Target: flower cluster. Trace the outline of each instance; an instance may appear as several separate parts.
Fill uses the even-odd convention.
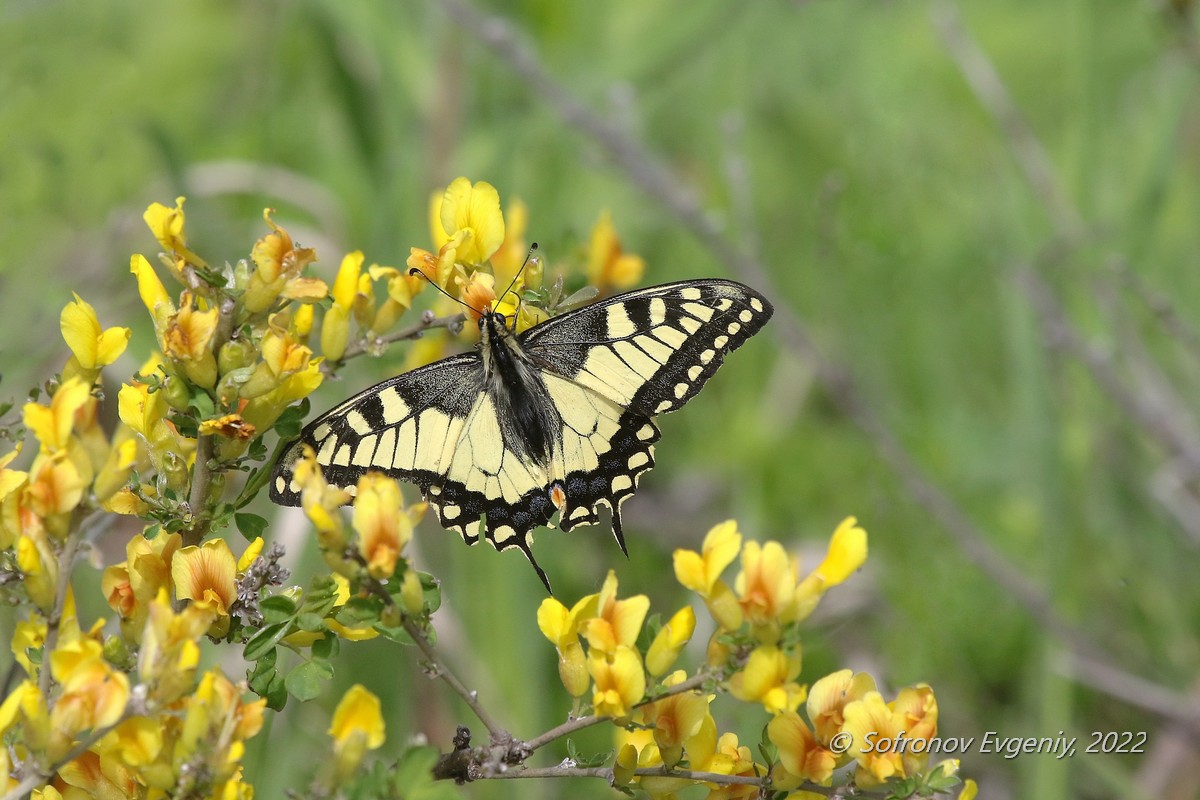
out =
[[[561,682],[576,700],[592,689],[592,713],[617,722],[617,751],[612,775],[618,785],[636,784],[652,797],[668,797],[692,784],[708,783],[711,798],[756,797],[764,786],[805,797],[804,786],[831,786],[835,771],[852,763],[858,766],[849,779],[864,787],[902,778],[928,778],[922,786],[936,789],[950,786],[958,763],[945,763],[928,772],[927,755],[876,752],[866,734],[929,739],[936,735],[937,707],[932,690],[924,684],[904,690],[890,703],[885,703],[869,675],[843,670],[817,680],[811,690],[799,682],[801,667],[799,624],[813,612],[826,590],[844,581],[866,561],[867,534],[849,517],[835,530],[825,559],[801,580],[795,558],[778,542],[745,542],[734,521],[717,524],[705,538],[700,552],[677,550],[673,556],[677,581],[700,596],[715,627],[707,646],[706,665],[690,677],[685,670],[670,671],[698,624],[692,606],[684,606],[657,630],[643,653],[635,646],[650,603],[644,595],[618,600],[616,576],[611,572],[600,592],[586,597],[569,608],[551,597],[538,608],[538,626],[558,651]],[[743,702],[759,706],[771,716],[765,732],[773,759],[759,762],[733,731],[721,732],[712,712],[715,688]],[[731,586],[721,576],[738,559],[742,567]],[[805,703],[806,720],[798,710]]]

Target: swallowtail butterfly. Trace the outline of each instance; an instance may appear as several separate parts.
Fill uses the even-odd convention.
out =
[[[770,303],[754,290],[733,281],[706,279],[671,283],[618,295],[549,319],[517,335],[503,315],[486,310],[479,319],[480,341],[475,352],[450,357],[394,377],[356,395],[308,424],[275,465],[269,493],[276,503],[295,506],[301,502],[292,469],[306,444],[314,449],[326,480],[353,493],[357,479],[372,469],[417,485],[446,528],[457,531],[469,545],[483,536],[498,550],[516,547],[526,555],[549,591],[549,582],[531,552],[531,531],[557,517],[561,530],[598,522],[600,505],[611,508],[614,537],[625,552],[619,507],[634,493],[640,476],[654,465],[653,445],[661,437],[653,417],[679,408],[699,392],[727,355],[760,330],[774,312]]]

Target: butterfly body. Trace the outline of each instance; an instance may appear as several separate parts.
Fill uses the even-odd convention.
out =
[[[761,329],[773,312],[768,301],[750,288],[727,280],[692,280],[629,292],[553,318],[517,335],[507,327],[504,316],[489,311],[480,316],[480,342],[476,350],[403,373],[358,394],[311,422],[276,464],[270,491],[275,503],[298,506],[301,498],[292,471],[306,444],[315,451],[326,480],[352,491],[359,477],[372,469],[415,484],[435,509],[443,527],[455,530],[471,545],[484,535],[498,550],[519,547],[550,587],[530,550],[531,531],[556,517],[562,530],[599,522],[599,507],[610,507],[615,538],[625,550],[619,507],[635,490],[640,476],[654,465],[653,448],[660,435],[653,417],[684,405],[721,365],[724,355]]]

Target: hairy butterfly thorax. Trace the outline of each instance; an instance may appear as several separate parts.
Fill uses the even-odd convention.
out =
[[[457,531],[471,545],[483,536],[498,549],[519,548],[550,587],[529,546],[533,528],[555,524],[564,531],[599,521],[602,506],[611,509],[613,534],[624,551],[620,507],[635,491],[641,475],[652,468],[654,444],[661,436],[653,418],[681,407],[698,393],[729,353],[759,331],[773,313],[770,303],[753,289],[729,280],[703,279],[667,284],[622,294],[552,318],[519,334],[509,328],[503,315],[489,310],[480,314],[480,343],[476,350],[403,373],[358,394],[309,423],[275,466],[270,495],[277,504],[298,505],[301,499],[292,469],[306,445],[313,449],[327,481],[351,490],[361,475],[373,470],[416,484],[436,511],[443,527]]]

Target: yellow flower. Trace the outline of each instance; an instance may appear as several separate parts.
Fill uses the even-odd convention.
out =
[[[149,605],[138,655],[138,672],[140,680],[149,686],[150,697],[164,705],[172,703],[192,688],[194,674],[201,655],[196,641],[209,629],[215,618],[215,612],[192,603],[176,614],[172,607],[164,587]]]
[[[566,690],[574,697],[581,697],[587,690],[590,682],[585,655],[579,640],[581,630],[586,621],[596,615],[600,595],[596,593],[583,597],[569,610],[556,598],[548,597],[540,604],[537,614],[537,624],[542,633],[556,648],[559,660],[558,666],[560,677]]]
[[[24,619],[17,622],[14,628],[11,644],[11,649],[15,659],[29,677],[35,677],[40,665],[33,664],[29,657],[29,652],[35,652],[44,645],[46,633],[46,624],[39,614],[34,613],[31,619]]]
[[[106,800],[117,800],[123,798],[137,797],[139,788],[136,774],[122,764],[109,760],[105,762],[96,751],[85,751],[84,753],[58,770],[58,775],[68,788],[63,796],[67,800],[73,800],[78,797],[99,798]]]
[[[148,260],[141,254],[131,255],[130,270],[137,280],[139,295],[144,305],[157,323],[160,313],[160,309],[167,308],[174,314],[174,309],[170,296]]]
[[[636,642],[649,606],[649,598],[645,595],[638,595],[622,600],[617,599],[618,582],[615,571],[609,570],[597,601],[596,616],[586,622],[584,629],[591,651],[611,654],[620,646],[632,647]]]
[[[773,714],[786,710],[795,710],[806,697],[806,688],[794,682],[800,673],[801,659],[798,652],[790,654],[773,645],[755,647],[743,669],[732,677],[729,684],[731,694],[740,700],[761,703],[766,711]]]
[[[836,734],[841,730],[845,723],[844,710],[847,704],[861,699],[868,693],[876,690],[875,680],[870,674],[862,672],[855,673],[848,669],[844,669],[830,674],[816,681],[811,687],[806,706],[809,718],[812,722],[816,738],[823,745],[828,745]]]
[[[665,673],[674,663],[694,632],[696,623],[695,613],[690,606],[686,606],[677,612],[658,632],[647,651],[646,658],[646,667],[649,674],[655,676]]]
[[[603,294],[612,289],[625,289],[634,286],[641,280],[645,267],[644,260],[639,256],[625,253],[614,229],[610,212],[605,209],[592,231],[589,249],[587,273],[589,284],[598,288]]]
[[[262,728],[265,698],[246,703],[241,698],[246,689],[244,684],[235,685],[216,667],[205,673],[193,694],[187,698],[184,720],[174,754],[177,760],[190,762],[197,771],[207,772],[215,786],[239,778],[245,739],[253,736]]]
[[[978,793],[978,787],[976,783],[973,779],[967,779],[964,783],[963,787],[958,796],[957,800],[975,800]]]
[[[51,723],[55,730],[71,735],[90,729],[98,729],[114,724],[124,712],[130,693],[127,677],[107,664],[99,654],[80,660],[67,671],[55,668],[57,652],[52,654],[51,669],[61,686],[61,692],[51,712]]]
[[[796,593],[796,619],[804,619],[812,612],[827,589],[843,582],[866,561],[868,548],[866,531],[858,526],[856,518],[847,516],[839,525],[832,536],[827,554],[819,566],[800,583]]]
[[[640,657],[634,648],[619,644],[610,656],[593,648],[588,654],[588,668],[595,682],[593,701],[594,713],[601,716],[627,717],[633,706],[643,698],[645,693],[645,675]]]
[[[504,217],[505,225],[505,234],[503,242],[491,258],[494,274],[500,285],[507,286],[511,283],[525,264],[528,247],[525,240],[528,216],[528,208],[521,199],[514,198],[509,203]],[[540,272],[532,269],[534,265],[530,264],[531,269],[527,270],[514,288],[518,289],[525,286],[536,288],[541,286]]]
[[[126,765],[135,768],[152,763],[163,749],[164,740],[162,723],[155,719],[148,717],[134,717],[124,721],[101,741],[98,748],[103,757],[117,758]]]
[[[39,517],[31,510],[26,510],[22,513],[23,531],[17,542],[17,566],[21,573],[27,594],[37,607],[44,612],[48,612],[54,605],[58,575],[58,560]]]
[[[182,296],[180,309],[168,320],[163,343],[165,355],[179,362],[190,380],[205,388],[213,388],[217,377],[217,365],[212,346],[219,317],[218,309],[213,307],[203,311],[193,307],[191,294],[186,291]]]
[[[355,684],[346,692],[335,711],[328,733],[333,739],[336,772],[339,778],[344,778],[353,773],[360,763],[367,750],[376,750],[385,742],[385,727],[379,698],[359,684]]]
[[[47,458],[40,458],[34,463],[29,484],[26,491],[29,506],[38,516],[42,517],[47,527],[60,537],[65,533],[61,524],[62,520],[52,520],[51,518],[67,514],[76,508],[82,500],[84,492],[92,477],[90,470],[82,475],[78,467],[79,461],[67,458],[65,453],[57,453]]]
[[[742,552],[742,569],[735,584],[745,617],[751,622],[760,641],[771,643],[778,641],[780,625],[793,621],[795,612],[794,601],[796,586],[796,564],[779,543],[771,541],[760,547],[759,542],[747,542]]]
[[[333,303],[326,313],[322,323],[321,336],[322,353],[331,361],[338,361],[343,357],[349,338],[350,329],[349,323],[358,291],[359,276],[364,259],[362,251],[355,251],[346,255],[343,259],[331,292]]]
[[[320,368],[321,359],[317,358],[309,361],[306,367],[282,379],[274,389],[252,399],[241,411],[242,418],[260,432],[270,428],[286,408],[296,401],[308,396],[322,383],[324,376]]]
[[[366,561],[369,575],[377,579],[387,579],[394,573],[400,552],[412,538],[413,527],[423,515],[426,505],[421,503],[405,508],[399,485],[395,480],[378,473],[368,473],[359,480],[355,497],[352,525],[358,534],[358,550]]]
[[[901,690],[889,706],[898,725],[904,731],[905,739],[930,741],[937,735],[938,709],[933,689],[924,683]],[[905,773],[910,775],[924,770],[928,760],[927,748],[911,748],[902,755]],[[912,749],[919,749],[925,752],[913,753]]]
[[[214,435],[226,438],[247,441],[255,437],[256,431],[253,425],[247,422],[238,414],[228,414],[218,418],[205,420],[199,424],[199,435]]]
[[[655,742],[659,749],[663,763],[673,767],[682,758],[684,745],[687,740],[696,735],[708,714],[710,698],[695,691],[691,691],[668,696],[640,708],[640,715],[644,724],[653,726]],[[664,687],[674,686],[686,680],[686,674],[681,670],[674,673],[662,682]]]
[[[248,280],[243,302],[248,311],[255,314],[268,310],[282,294],[304,300],[318,299],[325,295],[326,285],[320,281],[307,281],[299,275],[306,266],[317,259],[314,249],[296,247],[289,233],[271,219],[272,209],[264,209],[264,218],[272,231],[258,240],[252,249],[251,257],[256,267]]]
[[[329,616],[326,621],[329,629],[341,637],[350,641],[363,641],[377,637],[380,633],[371,626],[359,627],[348,627]],[[338,609],[345,605],[349,598],[349,582],[343,575],[334,573],[333,576],[336,586],[334,609]],[[290,643],[300,644],[300,642],[292,638],[297,634],[292,634],[284,639]],[[405,577],[417,574],[412,570],[407,570]],[[321,637],[317,634],[313,640]]]
[[[704,540],[701,553],[680,549],[674,552],[673,562],[676,578],[683,586],[700,594],[716,620],[725,630],[735,630],[741,626],[743,619],[741,608],[731,589],[720,578],[721,574],[736,557],[741,548],[742,538],[735,521],[731,520],[715,526],[709,531]]]
[[[192,600],[193,604],[216,615],[209,632],[218,638],[224,635],[230,624],[229,609],[237,598],[236,589],[236,559],[224,539],[213,539],[200,546],[186,547],[176,552],[171,562],[171,572],[178,598]]]
[[[491,184],[482,181],[472,184],[466,177],[459,177],[448,186],[438,207],[437,219],[440,225],[432,225],[435,245],[439,248],[458,234],[462,234],[462,241],[457,247],[456,261],[463,264],[476,265],[486,262],[500,246],[504,240],[504,220],[500,209],[499,194]]]
[[[755,763],[748,747],[740,745],[736,734],[729,732],[722,734],[718,737],[715,722],[710,714],[703,722],[697,734],[688,740],[686,747],[692,770],[727,775],[757,777],[766,772],[765,768]],[[752,798],[758,796],[759,785],[751,784],[718,786],[713,784],[708,784],[711,788],[708,798],[723,800],[727,798]]]
[[[77,412],[88,402],[91,389],[89,384],[76,377],[66,380],[56,391],[48,407],[32,402],[26,403],[23,408],[24,424],[37,438],[44,452],[51,453],[65,449],[69,443]]]
[[[895,741],[903,731],[901,719],[886,704],[878,691],[869,691],[862,698],[846,705],[844,712],[845,722],[842,730],[853,736],[853,742],[848,751],[859,764],[858,778],[865,785],[885,781],[893,776],[905,777],[902,755],[897,749],[880,745],[885,740]]]
[[[186,251],[186,239],[184,231],[185,221],[185,216],[183,211],[184,197],[177,197],[175,208],[169,208],[160,203],[152,203],[144,213],[144,219],[153,234],[165,250],[176,252]]]
[[[94,308],[75,294],[75,301],[65,306],[60,316],[60,326],[62,334],[73,355],[63,371],[64,378],[78,376],[86,383],[94,382],[101,368],[113,363],[125,350],[131,334],[130,329],[115,327],[105,330],[101,328]]]
[[[821,784],[827,784],[837,766],[838,758],[831,750],[818,743],[811,729],[795,711],[788,710],[776,715],[767,726],[768,739],[777,747],[780,762],[779,767],[772,775],[774,787],[785,790],[795,788],[806,779]]]

